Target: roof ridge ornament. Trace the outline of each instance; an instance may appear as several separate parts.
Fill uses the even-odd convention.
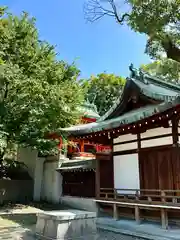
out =
[[[137,70],[135,69],[133,64],[131,63],[129,67],[129,69],[131,73],[130,72],[130,77],[133,78],[137,77]]]
[[[148,80],[146,79],[146,75],[142,68],[139,68],[139,70],[135,69],[132,63],[131,64],[129,67],[130,72],[131,71],[130,77],[133,78],[135,78],[141,81],[146,84],[148,84]]]

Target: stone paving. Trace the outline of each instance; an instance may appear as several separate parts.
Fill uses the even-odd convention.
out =
[[[21,227],[8,227],[4,228],[0,228],[0,240],[2,239],[7,240],[38,240],[38,237],[35,237],[33,233],[33,232],[30,231],[30,229],[26,229]],[[84,238],[79,238],[76,240],[138,240],[138,238],[134,238],[132,237],[119,234],[117,234],[110,232],[100,230],[96,235],[87,236]],[[74,238],[73,240],[75,240]]]
[[[38,240],[38,237],[35,237],[33,233],[35,228],[34,224],[33,226],[30,226],[27,228],[19,226],[15,226],[11,227],[12,226],[6,227],[0,227],[0,240],[2,239],[7,240]],[[77,239],[78,240],[136,240],[139,238],[135,238],[128,236],[123,235],[101,230],[95,235],[87,236],[85,238]]]
[[[26,230],[20,227],[8,227],[2,228],[4,227],[0,228],[0,240],[2,239],[7,240],[18,240],[23,239],[22,236],[26,237],[24,236],[26,235],[27,237]],[[33,240],[32,236],[31,239]],[[23,238],[26,239],[29,240],[26,238]],[[30,240],[30,237],[29,239]]]
[[[23,208],[17,209],[0,210],[0,240],[2,239],[7,240],[38,240],[38,238],[34,236],[33,232],[34,232],[36,220],[36,213],[41,212],[42,210],[32,207],[27,207]],[[96,235],[86,236],[85,238],[77,239],[77,240],[136,240],[139,238],[134,238],[127,236],[101,230]],[[72,239],[72,240],[76,240],[76,239]]]
[[[74,238],[71,240],[140,240],[139,238],[135,238],[128,236],[123,235],[105,231],[98,231],[98,233],[97,234],[92,236],[92,235],[87,236],[82,238],[78,238],[74,239]],[[16,232],[14,236],[14,238],[0,238],[0,239],[15,240],[36,240],[40,239],[38,237],[34,237],[31,232],[26,233],[26,232],[21,233]],[[6,236],[8,236],[7,234]],[[70,240],[69,238],[68,240]]]

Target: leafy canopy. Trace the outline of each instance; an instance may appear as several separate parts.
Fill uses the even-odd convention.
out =
[[[157,76],[165,80],[166,81],[170,81],[173,83],[179,84],[180,74],[180,65],[178,62],[165,58],[164,59],[158,60],[153,62],[149,64],[143,65],[141,67],[144,71],[152,75]]]
[[[111,74],[102,73],[95,76],[91,76],[90,79],[86,80],[83,81],[83,86],[85,89],[86,95],[86,99],[90,102],[95,104],[100,115],[102,115],[110,109],[114,102],[121,93],[122,90],[125,83],[125,79],[121,77]]]
[[[20,17],[14,16],[0,8],[0,98],[0,124],[1,148],[0,152],[2,156],[9,142],[28,145],[36,148],[40,151],[48,150],[55,146],[56,142],[49,139],[45,134],[54,132],[59,128],[67,126],[76,122],[78,117],[77,106],[83,101],[83,92],[79,85],[77,79],[79,71],[74,64],[69,64],[63,61],[57,60],[55,48],[48,43],[40,40],[35,24],[35,18],[29,18],[28,13],[23,13]]]

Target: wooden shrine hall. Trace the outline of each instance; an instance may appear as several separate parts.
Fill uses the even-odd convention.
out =
[[[145,220],[161,220],[162,225],[165,229],[170,224],[175,222],[180,224],[180,148],[179,144],[180,130],[180,125],[179,121],[180,115],[180,86],[166,82],[141,72],[136,71],[131,67],[131,76],[127,79],[126,84],[122,93],[109,111],[95,122],[66,128],[60,130],[65,134],[73,139],[85,139],[89,141],[112,146],[112,153],[108,154],[96,153],[96,163],[95,182],[96,196],[95,201],[103,207],[105,211],[113,214],[114,218],[120,218],[124,217],[133,218],[138,222]]]

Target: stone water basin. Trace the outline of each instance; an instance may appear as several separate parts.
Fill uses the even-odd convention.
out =
[[[36,232],[36,236],[40,239],[60,239],[64,240],[69,239],[81,238],[89,236],[94,236],[95,235],[97,231],[96,226],[96,220],[97,216],[95,212],[91,212],[76,210],[61,210],[59,211],[54,211],[42,212],[37,214]]]

